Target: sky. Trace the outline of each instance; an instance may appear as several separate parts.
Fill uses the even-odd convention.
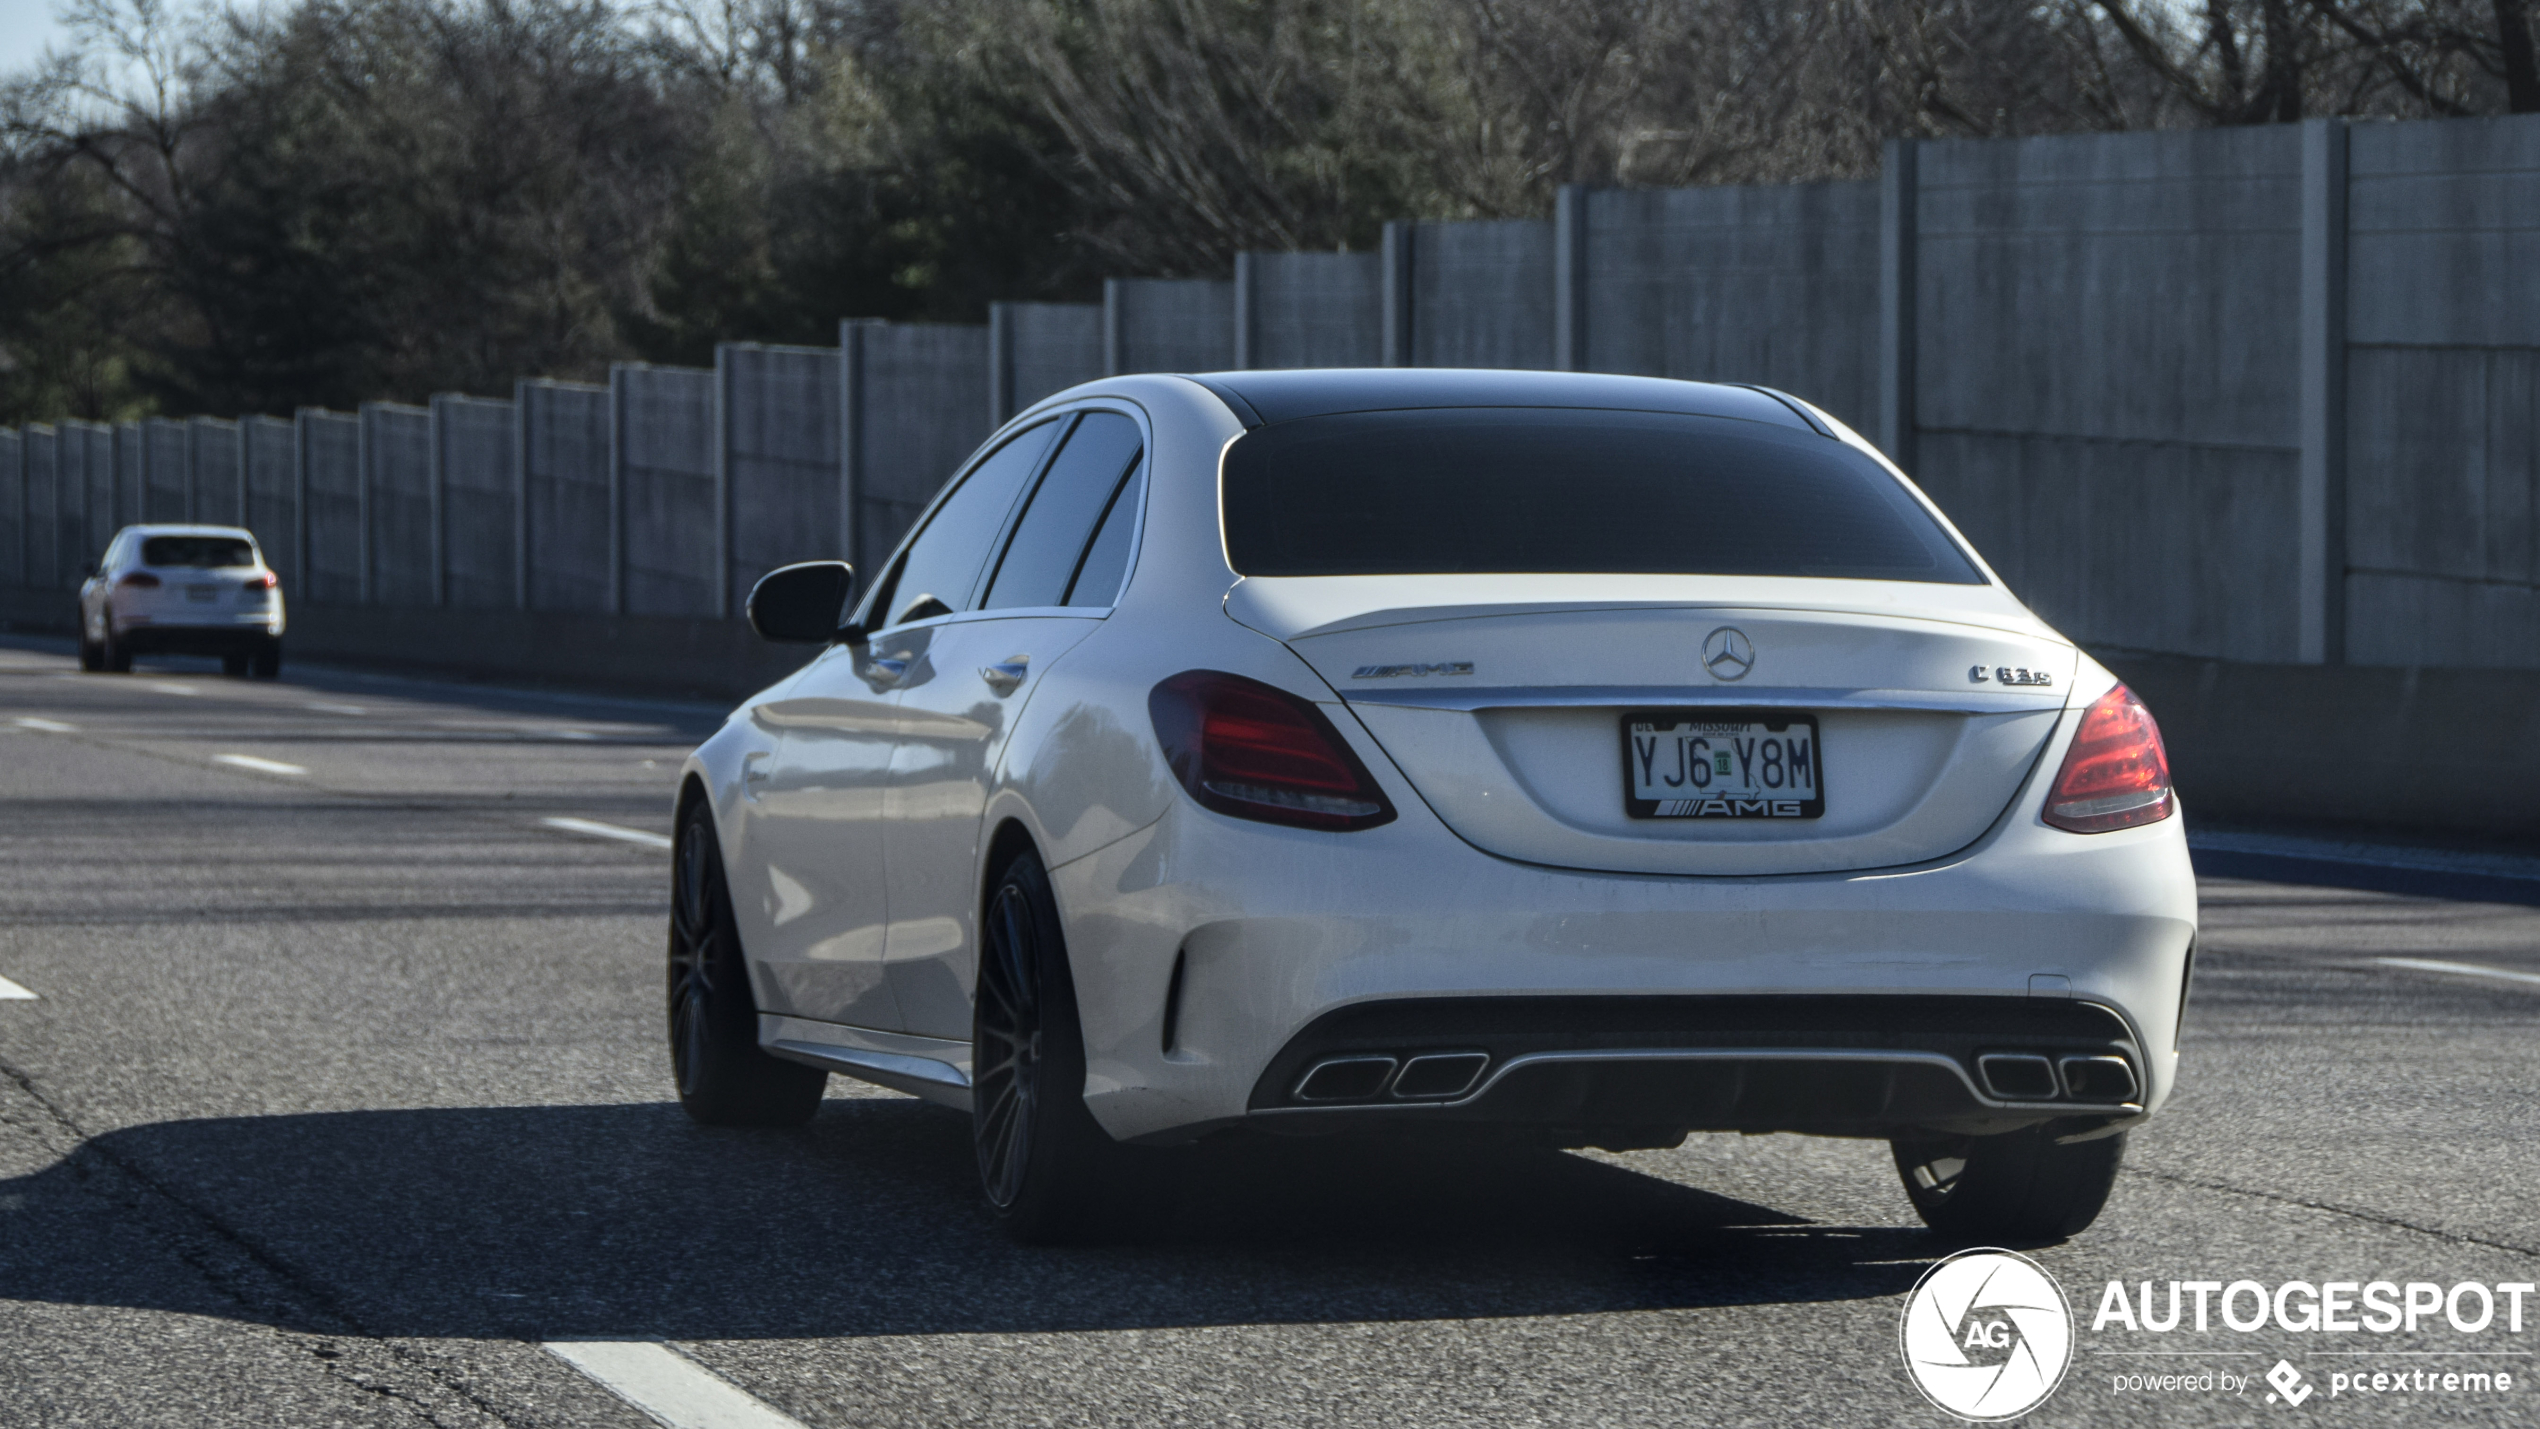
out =
[[[66,44],[67,37],[53,14],[57,0],[0,0],[0,73],[24,70],[39,57],[47,46]]]

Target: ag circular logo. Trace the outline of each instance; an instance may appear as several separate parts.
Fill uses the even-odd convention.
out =
[[[1906,1302],[1900,1328],[1901,1355],[1908,1374],[1927,1399],[1948,1414],[1973,1422],[1999,1422],[2023,1416],[2052,1395],[2071,1364],[2073,1333],[2071,1313],[2059,1286],[2040,1265],[2014,1252],[1989,1248],[1963,1251],[1937,1262],[1918,1282]]]
[[[1704,667],[1717,679],[1726,682],[1739,680],[1752,670],[1756,658],[1754,646],[1745,633],[1733,627],[1720,627],[1711,632],[1704,642],[1702,656]]]

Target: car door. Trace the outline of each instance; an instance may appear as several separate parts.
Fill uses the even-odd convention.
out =
[[[954,1040],[969,1039],[982,816],[1008,733],[1049,668],[1106,614],[1118,587],[1141,490],[1143,433],[1126,412],[1095,408],[1078,414],[1054,457],[999,540],[969,609],[916,633],[898,648],[910,662],[900,683],[899,736],[886,803],[889,894],[888,976],[908,1032]]]
[[[900,1030],[905,1024],[883,972],[889,893],[883,851],[886,789],[898,736],[899,685],[947,604],[933,592],[951,589],[965,603],[993,541],[1046,454],[1058,424],[1049,422],[1020,434],[980,460],[951,485],[861,604],[859,623],[885,622],[863,644],[834,646],[753,715],[777,736],[763,768],[745,770],[745,799],[752,803],[755,887],[734,886],[735,898],[755,898],[761,906],[748,947],[763,1008],[766,1012],[882,1030]]]

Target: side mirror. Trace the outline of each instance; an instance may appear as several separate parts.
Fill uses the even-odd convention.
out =
[[[758,636],[771,642],[827,644],[840,634],[846,603],[855,583],[852,567],[837,561],[816,561],[783,566],[764,575],[753,588],[746,605],[747,619]]]

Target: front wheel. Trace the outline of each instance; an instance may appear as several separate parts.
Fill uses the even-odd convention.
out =
[[[692,1118],[706,1125],[795,1126],[809,1122],[820,1108],[827,1073],[771,1057],[757,1044],[758,1021],[710,812],[701,802],[682,819],[674,847],[667,983],[669,1037],[675,1083],[682,1106]]]
[[[1121,1149],[1097,1124],[1084,1103],[1085,1057],[1072,978],[1054,897],[1039,859],[1028,851],[1009,864],[985,902],[974,1010],[973,1139],[983,1190],[997,1218],[1013,1236],[1030,1244],[1074,1240],[1097,1228],[1117,1203]]]
[[[2050,1123],[1993,1136],[1902,1139],[1891,1142],[1895,1161],[1913,1208],[1934,1231],[1955,1239],[2030,1242],[2057,1240],[2077,1234],[2095,1221],[2110,1194],[2122,1157],[2127,1134],[2120,1132],[2070,1144],[2055,1139],[2074,1130],[2070,1124]]]

